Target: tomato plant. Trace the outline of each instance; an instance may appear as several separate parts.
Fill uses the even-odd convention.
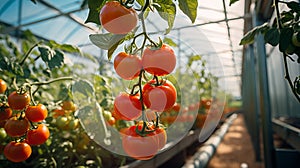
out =
[[[101,8],[100,15],[100,21],[102,26],[109,32],[116,34],[126,34],[132,30],[137,26],[138,18],[136,11],[134,9],[130,8],[129,9],[124,6],[117,1],[109,1]]]
[[[5,146],[4,151],[4,156],[9,160],[13,162],[20,162],[24,161],[29,158],[32,152],[31,146],[24,142],[18,142],[12,141]]]
[[[126,52],[121,52],[115,57],[114,62],[114,68],[117,74],[122,78],[127,80],[131,80],[137,77],[142,69],[141,60],[138,56],[134,55],[130,55],[125,53]]]
[[[17,91],[13,91],[8,97],[8,103],[11,109],[16,110],[21,110],[25,108],[25,107],[29,105],[30,101],[30,96],[27,92],[23,93],[18,93]]]
[[[144,69],[151,74],[159,76],[162,76],[170,74],[174,69],[176,65],[176,57],[174,52],[172,48],[166,44],[163,44],[160,49],[147,47],[144,51],[142,58],[142,64]]]
[[[5,92],[7,88],[7,85],[5,81],[2,79],[0,79],[0,94],[6,93]]]
[[[114,110],[117,116],[124,120],[134,120],[141,116],[142,112],[142,106],[138,95],[130,95],[126,93],[121,93],[115,98],[114,105]]]
[[[29,145],[39,145],[45,143],[48,138],[49,138],[50,134],[50,132],[48,128],[45,124],[39,124],[37,127],[37,128],[32,129],[27,132],[27,141]]]
[[[4,127],[7,134],[12,137],[19,137],[25,135],[27,131],[28,130],[30,125],[29,126],[29,121],[25,118],[11,117],[6,123]]]
[[[170,109],[175,104],[177,96],[176,90],[174,86],[171,82],[167,81],[163,81],[162,83],[157,84],[157,81],[153,80],[144,85],[143,90],[143,99],[146,106],[152,110],[163,111]]]
[[[34,122],[40,122],[44,120],[44,118],[45,120],[48,114],[48,111],[46,107],[42,104],[38,104],[37,106],[28,106],[25,111],[25,115],[28,120]]]

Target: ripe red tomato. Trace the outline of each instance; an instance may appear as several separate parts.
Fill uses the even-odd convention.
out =
[[[122,78],[126,80],[131,80],[139,76],[140,70],[142,69],[141,60],[138,56],[134,55],[130,55],[124,52],[121,52],[115,57],[114,62],[114,68],[117,74]]]
[[[161,149],[166,145],[167,139],[167,135],[165,129],[161,127],[157,127],[157,128],[152,128],[156,130],[148,136],[154,136],[157,140],[159,150],[160,149]],[[154,127],[154,125],[152,126]]]
[[[39,145],[45,143],[48,138],[49,138],[50,134],[50,132],[47,126],[43,124],[39,124],[36,129],[29,130],[27,133],[27,141],[29,145]]]
[[[176,89],[172,83],[168,81],[163,82],[161,85],[157,86],[156,85],[156,81],[152,80],[151,81],[145,84],[143,88],[143,96],[144,104],[149,108],[153,110],[160,111],[162,111],[161,112],[169,109],[172,108],[175,103],[177,98]]]
[[[174,112],[179,112],[181,107],[182,106],[178,103],[175,103],[172,108],[172,110],[176,111]]]
[[[126,34],[132,30],[136,27],[138,21],[138,17],[136,12],[133,8],[128,9],[120,4],[119,2],[115,1],[110,1],[105,4],[102,8],[99,15],[100,21],[102,26],[109,32],[116,34]]]
[[[114,117],[110,117],[107,121],[108,124],[112,126],[113,125],[117,122],[116,121]]]
[[[28,107],[25,112],[25,115],[27,119],[33,122],[40,122],[47,118],[48,113],[47,109],[43,104],[39,104],[36,106],[28,106]]]
[[[15,91],[11,93],[8,97],[8,103],[11,109],[16,110],[21,110],[25,108],[25,107],[29,105],[30,101],[30,95],[26,92],[23,94],[19,94]]]
[[[0,94],[6,93],[5,92],[7,88],[7,85],[5,81],[1,79],[0,80]]]
[[[174,52],[172,48],[165,44],[164,43],[160,49],[153,50],[150,48],[146,48],[143,53],[142,60],[142,65],[145,70],[151,74],[158,76],[163,76],[171,73],[174,69],[176,65],[176,57]]]
[[[126,120],[134,120],[141,116],[142,114],[142,106],[138,95],[130,95],[126,93],[121,93],[115,98],[114,105],[114,110],[116,114],[115,115],[120,117],[121,119]]]
[[[8,119],[12,116],[12,112],[11,108],[8,108],[10,107],[3,105],[5,106],[1,106],[0,109],[0,121]]]
[[[20,162],[24,161],[29,158],[32,152],[31,146],[24,142],[18,142],[12,141],[5,146],[4,150],[4,154],[7,159],[13,162]]]
[[[159,145],[157,141],[156,137],[152,136],[149,134],[145,136],[141,136],[136,133],[135,130],[136,126],[133,126],[129,128],[125,134],[123,134],[122,139],[122,145],[124,150],[127,155],[133,158],[140,160],[146,160],[150,159],[155,156],[159,149]]]
[[[29,123],[27,119],[26,118],[20,119],[19,119],[16,117],[11,117],[6,123],[4,127],[7,134],[12,137],[17,137],[22,136],[26,133],[29,128]]]

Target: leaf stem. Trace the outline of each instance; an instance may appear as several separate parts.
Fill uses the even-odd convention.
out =
[[[29,56],[31,52],[32,52],[34,48],[38,46],[38,45],[42,43],[42,41],[40,41],[38,42],[31,47],[27,52],[22,60],[21,59],[20,66],[22,66],[25,62],[26,60]]]
[[[69,80],[73,80],[73,77],[58,77],[60,78],[56,78],[48,81],[40,82],[31,83],[30,85],[36,85],[37,86],[50,84],[55,82]]]

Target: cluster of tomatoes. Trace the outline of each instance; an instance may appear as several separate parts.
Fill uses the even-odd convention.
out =
[[[25,90],[19,89],[19,90],[11,92],[7,98],[7,102],[1,102],[0,111],[0,115],[1,125],[4,129],[6,134],[13,139],[13,140],[6,145],[4,149],[4,154],[7,159],[13,162],[20,162],[25,160],[29,158],[32,151],[31,146],[40,145],[46,142],[50,135],[49,129],[43,122],[48,115],[48,111],[46,107],[42,104],[34,105],[30,105],[31,99],[29,93]],[[4,82],[1,79],[1,94],[4,94],[6,90],[6,86],[4,87],[2,86]]]
[[[122,143],[125,153],[136,159],[144,160],[152,158],[158,151],[164,147],[167,141],[167,135],[165,129],[159,122],[159,117],[158,112],[163,112],[173,107],[177,99],[177,91],[173,84],[164,77],[169,74],[175,69],[176,63],[176,57],[172,48],[166,44],[155,45],[150,41],[152,44],[141,48],[142,51],[138,52],[121,52],[116,55],[114,59],[114,68],[116,73],[124,80],[129,80],[138,81],[132,88],[130,93],[124,92],[119,93],[115,98],[114,103],[113,117],[117,120],[136,121],[136,125],[120,130],[122,137]],[[124,4],[116,1],[109,1],[102,8],[99,16],[101,24],[108,32],[115,34],[126,34],[131,31],[137,26],[138,20],[138,16],[135,10],[131,8],[126,8]],[[146,111],[150,111],[151,113],[155,114],[155,118],[147,119]],[[154,77],[149,80],[145,77],[150,74]],[[108,120],[108,116],[104,118]],[[137,78],[139,80],[133,80]]]
[[[177,92],[175,87],[171,82],[166,79],[159,79],[159,77],[168,75],[174,70],[176,63],[176,57],[173,50],[164,43],[160,48],[156,49],[146,48],[143,53],[142,58],[140,58],[136,55],[133,55],[122,52],[117,55],[114,60],[114,68],[117,74],[122,78],[126,80],[132,80],[136,78],[139,78],[138,82],[132,89],[131,93],[122,92],[114,99],[114,110],[113,114],[116,119],[131,121],[142,118],[144,124],[138,124],[129,128],[128,129],[122,139],[124,151],[130,156],[137,159],[151,159],[166,143],[166,133],[162,126],[158,122],[158,114],[155,120],[150,120],[153,122],[146,122],[143,114],[147,110],[156,113],[165,111],[173,107],[177,99]],[[147,81],[144,77],[146,73],[153,75],[153,79]]]
[[[74,112],[77,110],[77,106],[75,105],[73,101],[69,100],[64,100],[59,107],[54,109],[52,112],[52,116],[54,119],[53,121],[56,126],[60,129],[65,130],[76,130],[79,126],[79,119],[74,116]]]

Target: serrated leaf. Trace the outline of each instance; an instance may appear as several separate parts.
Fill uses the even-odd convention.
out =
[[[194,23],[197,16],[198,2],[198,0],[181,0],[177,1],[179,2],[179,7],[183,12],[186,16],[187,15],[192,22],[193,23]]]
[[[80,81],[76,81],[72,86],[72,92],[78,92],[89,98],[92,97],[94,97],[94,93],[95,93],[93,85],[88,81],[86,80],[78,80]]]
[[[55,53],[54,52],[50,47],[46,46],[39,46],[38,49],[40,53],[40,55],[42,59],[44,62],[49,62],[47,61],[51,60]]]
[[[104,5],[107,0],[88,0],[88,6],[89,10],[88,17],[85,22],[85,23],[89,23],[90,22],[95,23],[99,25],[101,24],[100,22],[99,15],[101,7]]]
[[[53,56],[47,63],[50,69],[51,70],[55,68],[57,68],[61,67],[64,63],[64,53],[60,52],[62,51],[56,50],[55,51]]]
[[[51,70],[55,68],[61,67],[64,63],[64,55],[61,51],[57,50],[52,50],[50,47],[46,46],[39,46],[38,49],[40,51],[40,55],[43,61],[47,64],[50,69]]]
[[[236,2],[240,1],[238,0],[230,0],[229,6],[230,6]]]
[[[271,44],[273,46],[274,46],[278,45],[279,41],[280,34],[278,29],[276,28],[272,28],[270,29],[265,33],[264,38],[265,42]]]
[[[168,28],[166,30],[165,34],[168,34],[171,30],[173,27],[174,22],[176,13],[176,7],[172,0],[155,0],[154,2],[159,5],[154,5],[155,8],[158,12],[161,18],[163,18],[168,24]]]
[[[163,43],[169,44],[168,45],[173,47],[177,47],[177,44],[170,38],[165,37],[163,40]]]
[[[107,50],[109,49],[118,43],[119,43],[120,40],[126,36],[127,35],[120,35],[109,33],[105,33],[107,34],[91,34],[89,37],[92,43],[102,49]]]
[[[294,1],[290,1],[292,2],[288,2],[286,3],[289,8],[295,12],[300,12],[300,4]]]
[[[281,52],[285,52],[291,43],[291,41],[293,34],[293,29],[291,28],[283,28],[282,30],[281,28],[280,36],[279,45],[279,49]]]

